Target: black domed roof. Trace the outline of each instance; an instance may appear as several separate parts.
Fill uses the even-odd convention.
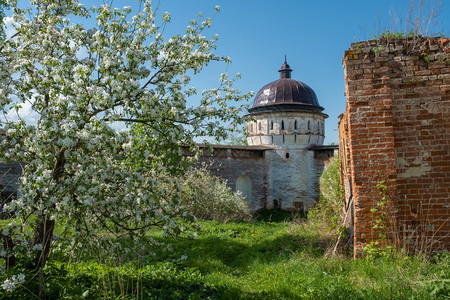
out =
[[[256,112],[270,110],[288,110],[292,109],[299,110],[317,111],[320,112],[324,110],[324,108],[320,106],[315,92],[306,84],[297,80],[291,79],[291,74],[292,70],[285,60],[285,62],[280,69],[280,79],[270,83],[261,88],[256,95],[252,106],[249,110],[249,112]]]

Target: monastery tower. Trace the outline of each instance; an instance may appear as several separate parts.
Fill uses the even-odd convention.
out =
[[[248,141],[249,146],[271,146],[275,150],[266,152],[269,167],[267,176],[268,190],[268,208],[297,209],[308,210],[318,198],[318,178],[323,170],[316,165],[314,148],[323,145],[324,137],[324,121],[328,116],[321,112],[325,109],[319,105],[315,92],[306,84],[291,78],[292,70],[285,60],[280,70],[280,79],[267,84],[259,90],[249,111],[249,116],[253,119],[247,123]]]

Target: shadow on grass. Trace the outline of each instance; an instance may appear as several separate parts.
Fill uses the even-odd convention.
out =
[[[285,211],[273,209],[269,210],[270,209],[267,209],[259,211],[258,212],[254,214],[254,221],[271,222],[277,223],[286,222],[290,222],[299,219],[306,219],[306,214],[302,211]]]
[[[248,274],[271,264],[284,263],[294,256],[305,255],[312,258],[323,256],[327,242],[311,236],[287,232],[287,224],[280,224],[260,222],[230,222],[226,224],[210,222],[202,224],[206,227],[199,235],[197,239],[190,239],[178,237],[164,238],[158,235],[152,238],[172,247],[170,252],[163,246],[152,250],[156,255],[150,255],[150,249],[138,268],[131,257],[116,265],[120,270],[114,268],[114,261],[109,268],[109,263],[103,266],[100,262],[96,265],[95,259],[89,258],[72,267],[70,271],[59,268],[48,268],[46,276],[51,293],[48,299],[57,299],[61,298],[76,299],[88,291],[89,299],[108,298],[125,299],[129,298],[158,299],[295,299],[296,297],[291,290],[241,290],[234,280],[241,281]],[[229,277],[214,277],[219,272]],[[278,222],[285,222],[278,218],[283,214],[277,214]],[[293,217],[292,213],[283,215]],[[180,259],[186,255],[186,260]],[[97,273],[102,269],[103,274]]]
[[[206,284],[204,279],[198,270],[191,268],[181,268],[171,263],[157,263],[157,264],[145,266],[140,269],[134,268],[112,269],[101,274],[90,268],[82,268],[79,270],[65,270],[60,266],[57,268],[48,268],[46,271],[46,280],[47,290],[46,299],[159,299],[220,299],[220,295],[224,293],[223,289],[212,286]],[[13,297],[19,295],[11,295],[13,299],[23,299]],[[35,283],[35,292],[37,292]]]
[[[250,266],[256,263],[271,263],[287,259],[294,255],[305,255],[318,258],[323,256],[331,241],[318,239],[317,238],[286,233],[270,235],[266,237],[258,237],[253,240],[243,239],[235,236],[234,232],[230,231],[230,236],[219,236],[209,235],[201,236],[196,239],[180,239],[174,238],[170,243],[173,248],[172,252],[161,250],[154,259],[157,261],[163,261],[169,259],[176,259],[183,255],[189,258],[184,264],[198,269],[203,273],[213,272],[221,269],[225,269],[231,272],[236,269],[245,270]]]
[[[312,238],[289,233],[273,234],[266,237],[258,237],[254,240],[242,239],[231,231],[229,236],[223,236],[205,235],[193,240],[174,239],[171,244],[173,248],[172,252],[160,251],[154,261],[175,261],[181,256],[186,255],[188,259],[179,263],[179,268],[185,270],[191,268],[198,270],[207,286],[214,286],[214,295],[218,295],[218,299],[299,299],[293,291],[300,289],[285,289],[261,288],[261,290],[242,290],[238,282],[252,278],[255,271],[287,263],[292,257],[304,255],[313,259],[323,257],[325,250],[324,245],[329,242]]]
[[[47,288],[46,299],[166,299],[295,299],[299,298],[291,290],[265,291],[243,291],[237,287],[226,284],[211,284],[198,269],[177,266],[170,263],[158,263],[154,265],[149,265],[140,270],[139,274],[135,272],[124,272],[110,271],[101,275],[90,270],[85,269],[79,272],[67,272],[60,269],[50,268],[46,270],[46,282]],[[36,281],[34,286],[28,285],[26,295],[22,293],[13,293],[4,299],[25,299],[32,298],[32,293],[36,294],[39,288]]]

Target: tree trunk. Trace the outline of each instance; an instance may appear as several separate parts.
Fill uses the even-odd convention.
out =
[[[38,250],[34,261],[34,265],[36,269],[44,267],[47,261],[48,256],[50,252],[55,221],[54,220],[50,220],[45,216],[39,216],[38,223],[35,230],[32,242],[32,246],[40,245],[42,246],[41,250]]]
[[[5,260],[5,265],[6,269],[8,269],[15,266],[15,256],[13,252],[14,243],[11,237],[6,235],[0,234],[0,238],[2,239],[4,248],[5,248],[7,252],[5,256],[3,257]]]
[[[45,266],[50,252],[55,221],[54,220],[50,220],[45,216],[40,215],[38,219],[38,223],[34,232],[32,243],[33,249],[36,245],[40,245],[43,247],[39,250],[38,250],[34,260],[34,266],[38,273],[39,277],[39,299],[45,299],[45,288],[44,275],[43,270]]]
[[[55,221],[49,219],[45,214],[41,214],[38,218],[38,223],[35,230],[32,242],[32,246],[41,245],[42,247],[37,253],[34,263],[36,269],[44,267],[47,261],[48,256],[50,252]],[[64,151],[61,150],[58,154],[54,165],[53,172],[52,176],[54,181],[59,181],[64,169],[65,160]]]

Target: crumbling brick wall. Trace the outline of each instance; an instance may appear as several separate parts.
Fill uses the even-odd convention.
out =
[[[391,205],[389,209],[391,239],[400,246],[418,251],[437,251],[445,249],[450,250],[450,68],[450,39],[416,37],[396,40],[382,39],[352,44],[350,49],[345,52],[343,63],[345,74],[347,104],[345,112],[341,116],[340,129],[340,150],[343,180],[346,185],[346,200],[351,193],[353,197],[354,246],[356,255],[361,252],[363,246],[379,237],[379,232],[374,228],[376,215],[372,210],[382,197],[376,187],[381,180],[385,180]]]
[[[348,126],[348,115],[347,111],[339,116],[339,148],[340,170],[340,175],[341,183],[344,189],[344,209],[346,217],[344,217],[344,226],[349,227],[353,233],[353,199],[351,185],[351,175],[350,168],[351,164],[350,157],[349,141]],[[350,218],[347,216],[350,215]]]

